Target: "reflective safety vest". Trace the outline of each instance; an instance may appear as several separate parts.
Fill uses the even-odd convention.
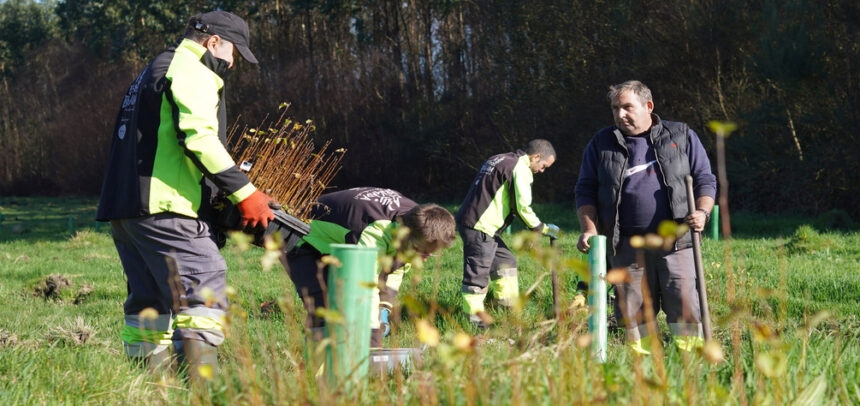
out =
[[[374,187],[358,187],[324,195],[319,198],[311,214],[310,233],[302,239],[324,255],[331,253],[330,244],[345,243],[380,248],[380,255],[394,255],[394,249],[392,242],[396,230],[400,225],[393,220],[415,207],[417,203],[394,190]]]
[[[543,225],[531,207],[532,199],[531,186],[533,182],[533,173],[530,168],[530,158],[522,149],[515,152],[495,155],[486,160],[474,180],[466,197],[457,214],[456,219],[459,226],[466,227],[481,231],[491,236],[496,235],[510,224],[516,216],[520,217],[527,227],[535,231],[542,231]]]
[[[184,39],[155,58],[140,74],[129,88],[123,100],[114,129],[109,160],[103,184],[97,219],[102,221],[145,216],[163,212],[169,212],[196,218],[211,196],[213,187],[222,190],[234,204],[243,200],[255,191],[247,176],[239,170],[226,148],[226,111],[223,98],[224,82],[221,75],[229,68],[227,62],[214,57],[201,45],[189,39]]]

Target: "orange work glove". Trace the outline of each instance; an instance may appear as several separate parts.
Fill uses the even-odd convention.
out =
[[[268,222],[274,220],[275,216],[269,206],[271,198],[261,191],[257,190],[255,192],[237,204],[237,206],[243,218],[242,223],[243,227],[251,226],[255,228],[258,224],[265,228],[268,226]]]

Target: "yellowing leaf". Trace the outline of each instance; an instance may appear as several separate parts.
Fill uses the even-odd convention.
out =
[[[713,340],[709,340],[705,342],[702,348],[702,354],[704,359],[708,362],[712,364],[718,364],[724,361],[724,353],[719,343]]]
[[[582,348],[589,346],[593,338],[591,334],[584,334],[577,337],[576,342],[577,347]]]
[[[678,224],[672,220],[663,220],[658,226],[658,231],[657,229],[659,235],[665,238],[674,237],[676,234],[676,229],[678,228]]]
[[[458,332],[453,339],[453,344],[455,348],[462,352],[471,352],[474,347],[474,338],[468,334],[462,332]]]
[[[274,266],[280,264],[281,254],[280,250],[268,250],[263,254],[261,260],[261,264],[264,271],[269,271]]]
[[[141,318],[149,320],[155,320],[157,319],[159,315],[156,309],[155,309],[151,307],[147,307],[140,312],[139,315]]]
[[[772,378],[784,375],[787,369],[787,356],[781,351],[770,351],[768,352],[761,353],[756,356],[755,363],[758,369],[766,376]]]
[[[200,295],[205,301],[205,306],[209,307],[215,303],[215,295],[214,290],[208,287],[205,287],[200,290]]]
[[[237,231],[233,231],[228,233],[230,239],[233,243],[237,251],[242,252],[247,251],[251,246],[251,242],[253,237],[249,235],[242,232]]]
[[[327,266],[333,266],[338,268],[342,267],[342,263],[337,257],[330,255],[326,255],[320,258],[320,262]]]
[[[662,248],[663,244],[663,238],[656,234],[650,233],[645,236],[645,246],[647,249],[656,250]]]
[[[317,308],[315,312],[316,316],[324,319],[327,323],[338,324],[344,324],[345,320],[342,314],[334,310],[326,308]]]
[[[627,269],[625,268],[615,268],[608,271],[605,278],[608,283],[615,284],[629,283],[633,281]]]
[[[205,365],[200,365],[197,367],[199,376],[207,380],[210,380],[214,378],[214,369],[211,365],[207,365],[203,364]]]
[[[419,319],[416,323],[417,334],[419,341],[431,347],[436,347],[439,343],[440,339],[440,335],[438,330],[433,326],[425,319]]]

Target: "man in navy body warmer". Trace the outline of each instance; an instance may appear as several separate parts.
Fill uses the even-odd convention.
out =
[[[638,80],[611,86],[609,94],[615,125],[600,130],[586,147],[575,191],[577,210],[582,232],[577,247],[583,253],[590,251],[589,238],[598,234],[607,236],[611,268],[627,268],[632,281],[617,285],[618,299],[616,313],[624,318],[630,347],[639,354],[649,354],[642,342],[648,334],[644,317],[643,282],[648,284],[655,315],[662,307],[677,346],[686,351],[702,345],[701,313],[697,291],[691,236],[688,232],[669,247],[645,252],[645,263],[637,263],[636,248],[630,246],[631,236],[656,233],[660,223],[667,220],[686,224],[695,231],[703,231],[714,203],[716,184],[707,155],[696,134],[685,123],[665,121],[653,113],[654,105],[650,90]],[[685,181],[687,174],[693,177],[696,211],[689,214]]]

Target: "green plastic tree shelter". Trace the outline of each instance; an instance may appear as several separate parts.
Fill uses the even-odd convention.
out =
[[[712,209],[710,220],[711,230],[711,238],[716,241],[719,240],[720,231],[719,227],[719,218],[720,214],[719,209],[719,205],[714,205]]]
[[[331,309],[341,315],[343,319],[327,321],[328,336],[333,340],[326,351],[326,370],[333,388],[341,385],[347,389],[360,382],[367,376],[369,368],[368,362],[370,341],[370,328],[373,287],[376,283],[376,275],[375,271],[378,249],[374,247],[366,247],[349,244],[331,244],[331,255],[339,259],[340,265],[330,265],[327,286],[328,304]]]
[[[592,337],[591,348],[596,362],[602,364],[606,362],[607,335],[607,289],[605,281],[607,269],[606,262],[606,236],[598,235],[589,239],[590,248],[588,258],[590,272],[589,295],[588,301],[589,305],[589,330]]]

